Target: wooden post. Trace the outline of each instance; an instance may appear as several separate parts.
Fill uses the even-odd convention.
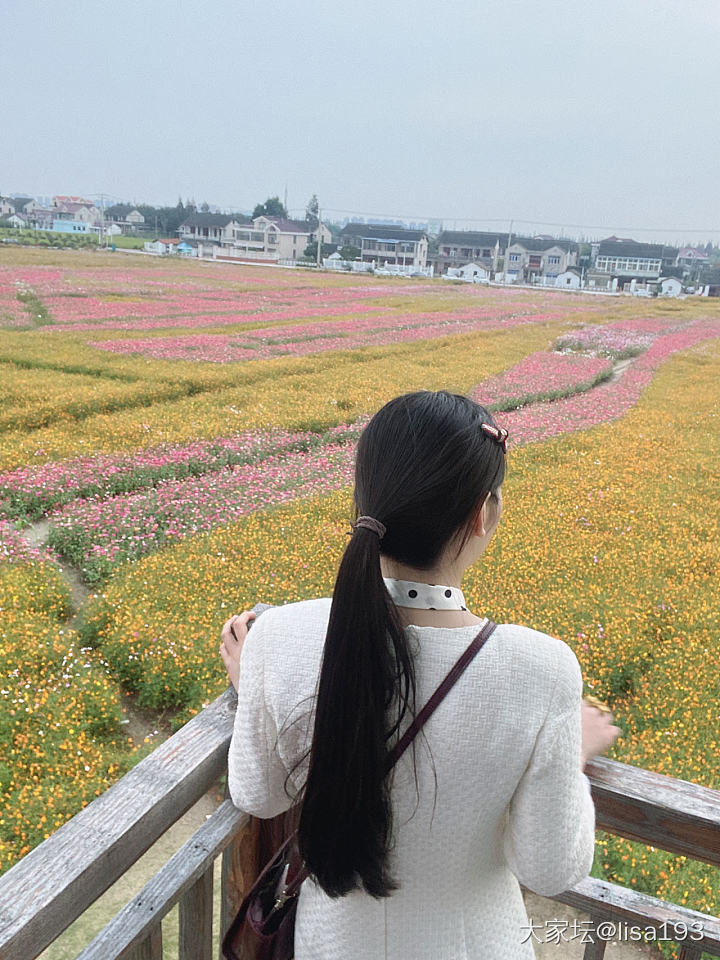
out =
[[[161,924],[158,924],[143,942],[126,954],[123,960],[163,960],[162,933]]]
[[[603,960],[607,944],[605,940],[598,938],[596,930],[600,918],[591,916],[592,926],[591,937],[591,941],[587,943],[583,955],[583,960]]]
[[[181,900],[179,906],[179,960],[212,960],[212,925],[213,903],[213,867],[211,866],[199,878]]]
[[[701,948],[687,944],[685,941],[680,944],[679,960],[701,960],[702,952]]]
[[[249,822],[235,837],[222,853],[221,904],[220,934],[222,939],[236,915],[245,896],[258,876],[262,865],[259,861],[260,833],[261,821],[251,817]]]

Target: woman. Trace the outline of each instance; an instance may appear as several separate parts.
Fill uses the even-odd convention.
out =
[[[582,704],[582,676],[576,656],[565,642],[523,626],[500,624],[390,774],[385,769],[387,752],[486,621],[468,610],[461,589],[462,574],[482,555],[501,520],[506,438],[486,409],[465,397],[447,392],[420,391],[392,399],[370,421],[358,443],[355,484],[356,521],[340,565],[333,596],[272,608],[247,632],[253,613],[231,618],[222,630],[221,654],[239,696],[229,760],[229,788],[235,805],[258,817],[273,817],[302,799],[299,841],[310,875],[300,892],[295,933],[296,960],[379,960],[517,960],[534,957],[520,884],[544,895],[558,894],[587,876],[593,861],[595,811],[583,765],[590,757],[608,748],[620,732],[608,715]]]

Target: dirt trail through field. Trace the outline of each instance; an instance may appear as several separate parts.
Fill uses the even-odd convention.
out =
[[[169,736],[171,732],[169,720],[165,713],[160,713],[137,706],[133,695],[125,691],[121,705],[123,716],[122,724],[127,727],[126,732],[136,746],[149,742],[160,743]],[[81,618],[84,606],[93,594],[83,579],[80,571],[63,559],[59,568],[71,594],[71,614],[65,622],[68,628],[76,628]],[[47,545],[50,523],[46,518],[34,522],[19,532],[31,547],[41,548]]]

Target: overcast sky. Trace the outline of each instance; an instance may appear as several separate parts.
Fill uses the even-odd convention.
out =
[[[179,195],[243,210],[287,188],[289,208],[300,211],[314,192],[330,217],[341,212],[442,219],[446,228],[482,225],[506,229],[512,217],[517,231],[578,233],[577,224],[594,236],[613,231],[643,239],[720,239],[720,2],[716,0],[608,0],[570,4],[564,0],[413,0],[303,0],[7,0],[2,17],[3,147],[0,156],[0,193],[23,192],[34,195],[105,193],[129,200],[175,204]]]

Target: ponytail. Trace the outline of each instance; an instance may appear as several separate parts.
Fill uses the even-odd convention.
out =
[[[387,740],[397,731],[408,708],[414,704],[415,686],[413,663],[397,610],[386,589],[380,570],[380,540],[377,532],[362,526],[356,528],[343,555],[335,585],[319,683],[309,773],[306,783],[299,826],[300,851],[309,872],[330,897],[339,897],[360,885],[373,897],[386,897],[396,888],[386,864],[392,821],[387,768],[388,757]],[[395,720],[388,730],[388,713],[398,690],[400,695]]]

